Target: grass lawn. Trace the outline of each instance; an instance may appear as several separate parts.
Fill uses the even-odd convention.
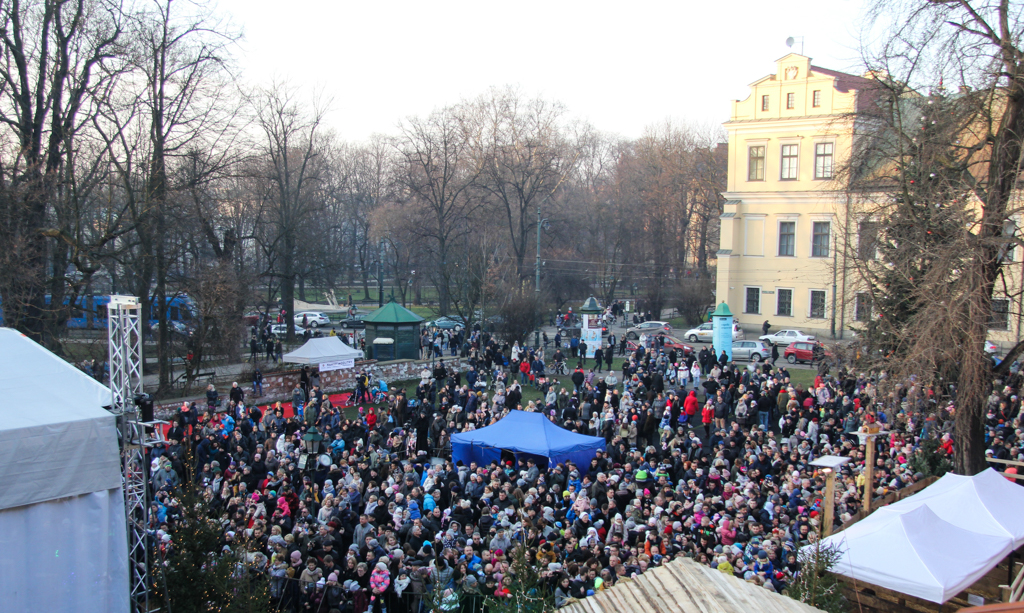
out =
[[[801,385],[805,388],[813,384],[816,373],[816,369],[789,368],[792,383]],[[419,379],[412,379],[389,383],[389,390],[396,391],[401,388],[405,388],[408,397],[414,397],[416,388],[419,383]],[[523,389],[523,405],[530,401],[542,401],[541,391],[527,384]],[[568,390],[572,390],[572,383],[569,376],[557,376],[553,377],[558,383],[558,388],[564,387]],[[613,361],[613,370],[620,375],[624,358],[616,357]],[[350,409],[345,414],[352,419],[357,415],[356,409]],[[594,364],[592,358],[587,364],[586,371]]]

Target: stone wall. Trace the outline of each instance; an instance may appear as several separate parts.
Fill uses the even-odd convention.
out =
[[[398,360],[380,363],[372,360],[356,363],[355,368],[321,373],[320,380],[322,389],[329,393],[354,390],[356,376],[362,370],[367,370],[373,377],[382,379],[390,384],[397,381],[419,380],[424,369],[430,369],[431,361]],[[278,371],[264,375],[263,395],[256,402],[261,405],[278,401],[287,402],[291,400],[291,392],[300,381],[300,370]],[[183,400],[171,401],[154,406],[154,414],[157,419],[167,419],[176,415]],[[454,369],[464,373],[468,368],[468,360],[447,356],[444,361],[446,367],[450,372]],[[205,391],[204,395],[187,400],[196,402],[198,407],[205,407]],[[218,386],[221,397],[226,398],[230,385]],[[251,395],[251,383],[245,383],[247,402]]]

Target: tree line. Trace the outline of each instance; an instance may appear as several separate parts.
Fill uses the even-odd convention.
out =
[[[397,301],[420,301],[428,291],[439,313],[475,318],[481,310],[528,298],[556,308],[594,293],[606,299],[627,288],[656,312],[686,294],[701,293],[698,302],[709,303],[727,158],[720,129],[662,123],[634,140],[621,139],[571,117],[563,105],[504,86],[397,123],[395,131],[357,143],[341,141],[329,126],[330,101],[288,83],[244,84],[236,70],[238,31],[211,6],[160,0],[12,0],[0,4],[0,87],[0,286],[4,323],[57,350],[78,298],[108,291],[136,295],[156,321],[152,327],[162,386],[170,385],[173,327],[164,304],[174,296],[189,295],[199,314],[193,352],[209,345],[240,347],[243,311],[253,306],[293,308],[309,288],[361,287],[365,299],[375,281],[387,278]]]

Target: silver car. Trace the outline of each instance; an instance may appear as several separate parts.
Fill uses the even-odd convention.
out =
[[[737,361],[745,359],[755,363],[771,356],[771,350],[765,343],[759,340],[753,341],[747,341],[734,341],[732,348],[733,361]]]

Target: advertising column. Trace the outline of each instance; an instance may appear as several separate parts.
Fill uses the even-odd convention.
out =
[[[602,340],[602,322],[601,315],[583,314],[583,324],[581,330],[581,340],[587,344],[586,358],[593,358],[597,349],[601,346]]]
[[[733,317],[731,312],[725,302],[721,302],[712,316],[713,324],[713,345],[714,355],[716,359],[725,351],[729,361],[733,360],[732,349],[732,337]]]

